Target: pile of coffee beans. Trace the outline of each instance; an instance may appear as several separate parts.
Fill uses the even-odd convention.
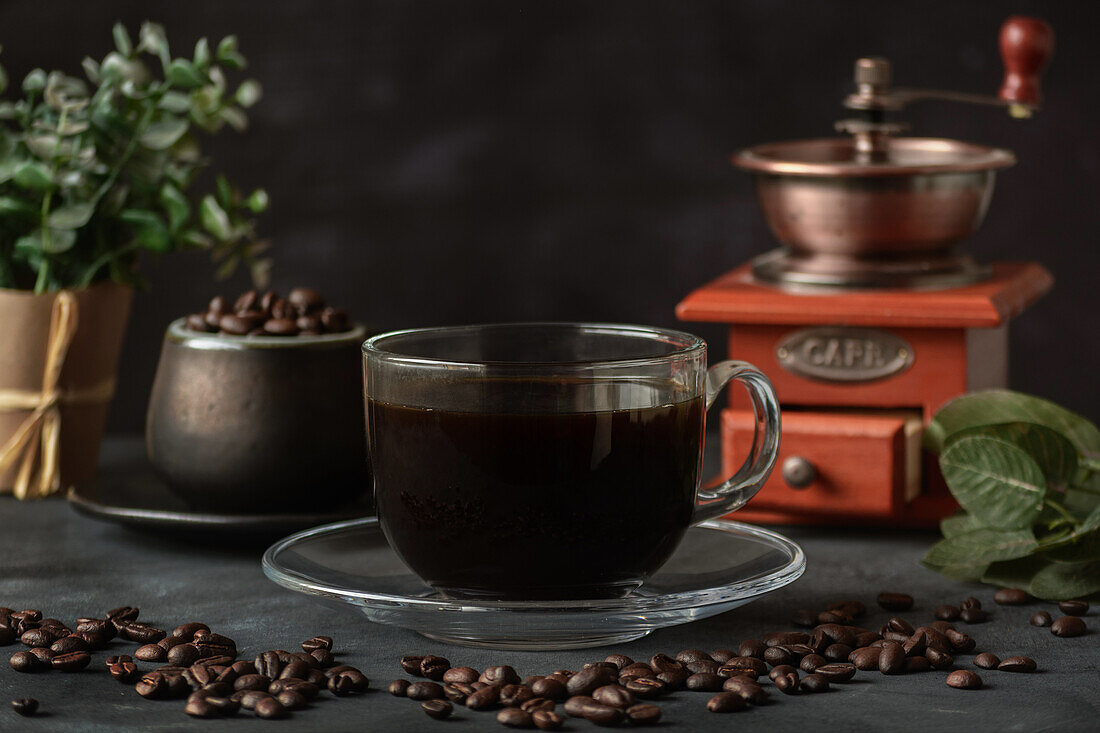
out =
[[[299,287],[292,289],[285,300],[272,290],[261,294],[252,289],[238,297],[231,307],[228,300],[220,295],[211,300],[205,312],[188,315],[185,322],[187,328],[194,331],[236,336],[258,335],[292,337],[346,332],[353,327],[346,310],[329,306],[321,294],[311,288]]]
[[[560,669],[523,678],[512,666],[498,665],[481,670],[452,664],[448,659],[432,655],[409,655],[400,660],[401,669],[416,680],[397,678],[387,686],[391,695],[416,701],[431,719],[448,719],[459,706],[472,711],[495,711],[497,721],[506,727],[556,730],[569,718],[583,719],[601,726],[658,724],[663,710],[652,701],[678,691],[707,693],[706,710],[715,713],[740,712],[769,703],[768,680],[781,695],[796,696],[823,692],[854,679],[862,671],[891,676],[946,670],[945,685],[960,690],[980,690],[983,679],[972,669],[955,669],[959,657],[975,653],[977,641],[954,626],[955,619],[967,624],[982,624],[991,617],[977,598],[969,597],[957,604],[937,607],[935,621],[918,626],[896,615],[875,630],[855,624],[868,610],[859,600],[840,601],[819,612],[803,608],[793,613],[792,623],[808,631],[777,630],[742,642],[734,649],[684,649],[673,657],[660,653],[640,662],[618,652],[574,670]],[[1039,665],[1027,656],[1000,657],[984,651],[971,660],[977,668],[1017,673],[1035,672]],[[878,606],[892,612],[913,610],[916,599],[905,593],[884,592],[877,597]],[[998,592],[994,599],[1001,605],[1023,605],[1035,601],[1028,594]],[[1089,604],[1077,601],[1060,604],[1064,613],[1086,614]],[[1077,615],[1066,615],[1061,621],[1083,622]]]
[[[74,630],[56,618],[45,618],[39,609],[15,610],[0,606],[0,646],[20,642],[30,649],[13,653],[9,665],[17,672],[59,671],[72,673],[87,668],[94,652],[104,650],[115,638],[139,645],[132,655],[118,654],[105,658],[108,675],[120,682],[134,685],[135,692],[145,699],[186,699],[185,712],[192,717],[207,718],[231,716],[243,708],[263,719],[287,718],[292,712],[306,707],[324,688],[337,697],[361,694],[369,688],[369,679],[356,667],[336,664],[331,636],[316,636],[301,643],[302,652],[271,650],[260,653],[253,661],[239,660],[236,642],[199,622],[184,623],[170,632],[139,620],[139,608],[121,605],[102,616],[78,618]],[[29,716],[38,711],[39,702],[31,697],[11,702],[16,713]],[[142,671],[139,661],[160,665]]]

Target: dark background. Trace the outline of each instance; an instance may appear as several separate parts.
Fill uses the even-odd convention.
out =
[[[897,84],[994,92],[1002,75],[995,37],[1003,18],[1017,11],[1039,15],[1054,25],[1058,46],[1045,82],[1048,106],[1031,121],[1018,122],[993,109],[930,104],[906,111],[914,134],[954,137],[1013,149],[1020,163],[1001,175],[986,224],[968,247],[980,259],[1038,259],[1056,275],[1057,288],[1012,327],[1012,385],[1100,418],[1097,335],[1098,229],[1100,3],[955,0],[829,2],[796,0],[628,2],[347,1],[31,2],[5,0],[0,6],[1,59],[17,81],[34,65],[77,72],[83,55],[101,58],[111,47],[110,25],[119,18],[135,32],[145,18],[165,23],[177,54],[189,55],[197,37],[235,34],[266,94],[246,135],[227,131],[206,146],[217,166],[242,186],[265,186],[274,202],[261,227],[275,241],[275,288],[312,284],[374,328],[525,319],[588,319],[674,325],[673,307],[687,292],[773,245],[752,195],[749,177],[728,166],[730,152],[759,142],[830,135],[857,55],[884,54],[893,60]],[[163,330],[172,318],[199,309],[213,293],[240,293],[246,282],[215,283],[206,256],[195,254],[144,263],[153,287],[136,298],[110,429],[140,431]],[[724,354],[720,326],[688,326],[711,341],[715,358]]]

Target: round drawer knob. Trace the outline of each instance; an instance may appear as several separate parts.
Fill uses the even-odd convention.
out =
[[[806,488],[816,479],[816,469],[810,461],[800,456],[791,456],[784,460],[781,470],[784,481],[792,488],[799,489]]]

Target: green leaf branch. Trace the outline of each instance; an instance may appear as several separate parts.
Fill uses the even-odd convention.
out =
[[[1087,419],[1041,398],[1002,389],[963,396],[941,408],[924,434],[926,447],[940,454],[939,463],[946,482],[963,511],[940,522],[944,538],[930,549],[921,563],[952,578],[1027,589],[1035,596],[1050,600],[1062,600],[1100,593],[1100,477],[1095,456],[1100,455],[1100,430]]]
[[[84,287],[108,278],[131,285],[141,282],[136,268],[142,253],[159,254],[196,249],[210,250],[219,277],[227,277],[239,266],[248,266],[257,285],[265,285],[271,263],[261,255],[269,244],[257,238],[255,217],[268,207],[267,195],[261,188],[245,194],[218,175],[215,193],[195,192],[195,182],[207,165],[201,150],[202,136],[219,133],[225,125],[241,131],[249,125],[246,110],[258,102],[263,92],[258,82],[247,78],[231,88],[227,77],[247,65],[232,35],[223,39],[212,49],[208,39],[198,39],[191,57],[173,57],[162,26],[148,22],[141,25],[136,45],[124,25],[116,24],[112,30],[114,48],[99,61],[87,57],[81,63],[84,79],[35,68],[22,80],[20,99],[0,99],[0,287],[44,292],[69,287]],[[0,95],[8,88],[6,72],[0,66]]]

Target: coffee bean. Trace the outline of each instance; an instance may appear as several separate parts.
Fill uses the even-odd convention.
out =
[[[134,657],[141,661],[159,663],[167,662],[167,654],[164,649],[156,644],[145,644],[137,649],[134,653]]]
[[[902,674],[905,670],[905,654],[902,645],[895,642],[886,642],[880,651],[878,663],[879,670],[882,674],[891,675]]]
[[[369,686],[369,679],[361,672],[357,670],[345,670],[328,679],[328,690],[338,696],[345,696],[365,692]],[[442,697],[442,688],[436,683],[425,682],[420,684],[433,684],[440,689],[439,697]],[[283,680],[289,682],[293,680]],[[410,685],[410,694],[412,686]]]
[[[193,717],[204,718],[211,718],[220,716],[220,710],[209,703],[206,697],[200,693],[195,693],[189,697],[184,709],[185,714]]]
[[[903,611],[908,610],[914,606],[914,598],[908,594],[891,592],[882,592],[877,597],[877,602],[879,606],[886,610],[895,611]]]
[[[265,719],[280,719],[288,717],[289,713],[285,707],[277,699],[270,697],[257,700],[253,709],[254,713],[258,718]]]
[[[711,652],[710,655],[713,660],[720,666],[730,659],[738,655],[734,650],[723,648]]]
[[[155,672],[151,672],[143,675],[135,686],[136,692],[143,697],[151,699],[161,699],[168,696],[169,688],[169,684],[166,678],[162,674]]]
[[[798,673],[793,671],[779,676],[775,678],[774,683],[777,689],[787,695],[794,695],[798,693],[800,685],[800,679]]]
[[[951,605],[942,605],[935,610],[935,618],[940,620],[949,621],[957,620],[960,615],[960,609]]]
[[[792,665],[776,665],[768,674],[769,679],[774,682],[778,677],[797,671]]]
[[[717,674],[705,673],[692,674],[685,682],[687,690],[703,692],[716,692],[722,689],[725,678]]]
[[[1082,618],[1075,616],[1063,616],[1053,621],[1050,627],[1052,633],[1056,636],[1065,638],[1083,636],[1087,631],[1087,626]]]
[[[560,700],[564,698],[568,692],[565,684],[558,680],[550,677],[547,677],[535,682],[532,686],[532,690],[535,695],[553,700]]]
[[[846,661],[854,648],[844,644],[833,644],[825,648],[823,655],[827,660],[838,662]]]
[[[981,608],[981,604],[980,600],[972,596],[970,596],[962,601],[959,605],[960,609],[964,610],[968,608]]]
[[[750,657],[762,660],[764,652],[767,648],[763,641],[755,639],[750,639],[742,642],[738,649],[738,656],[743,657]]]
[[[468,684],[478,680],[479,674],[477,670],[469,667],[457,667],[447,669],[442,676],[442,681],[449,683],[463,683]]]
[[[948,641],[953,651],[960,653],[966,653],[971,651],[975,648],[976,644],[975,640],[964,633],[952,630],[948,630],[945,634]]]
[[[521,728],[527,728],[532,727],[533,723],[531,714],[518,708],[506,708],[497,714],[497,721],[506,727]]]
[[[1089,602],[1081,600],[1068,600],[1059,602],[1058,606],[1060,611],[1068,616],[1082,616],[1088,613],[1089,607]]]
[[[917,656],[913,657],[909,657],[904,660],[904,673],[917,673],[929,671],[932,667],[931,662],[924,656]]]
[[[231,695],[231,699],[237,700],[242,708],[249,710],[254,710],[255,705],[259,700],[273,697],[265,691],[255,691],[249,690],[247,691],[239,691],[235,692]]]
[[[200,630],[195,635],[191,643],[198,649],[202,658],[208,658],[224,656],[228,657],[232,660],[236,658],[237,652],[235,642],[229,637],[207,631]]]
[[[89,646],[85,640],[78,636],[70,635],[57,640],[50,647],[51,651],[60,654],[75,651],[89,651]]]
[[[974,658],[973,663],[977,666],[986,669],[994,669],[999,665],[1001,660],[995,654],[988,652],[978,653]]]
[[[480,710],[489,708],[498,704],[499,700],[501,686],[496,684],[488,684],[467,697],[465,704],[467,708],[474,710]]]
[[[866,607],[864,603],[858,600],[845,600],[830,605],[827,610],[841,611],[852,617],[853,619],[863,617],[866,613]]]
[[[625,711],[627,719],[634,725],[654,725],[660,721],[661,715],[661,710],[657,705],[649,704],[638,704],[628,707]]]
[[[407,685],[405,693],[407,697],[414,700],[424,700],[437,699],[445,697],[443,686],[433,681],[418,681]]]
[[[308,700],[312,700],[319,694],[320,686],[316,683],[308,680],[288,679],[280,679],[272,682],[267,689],[268,693],[276,696],[287,690],[295,691],[302,695]],[[343,684],[346,688],[350,685],[352,692],[366,690],[369,685],[369,680],[357,670],[352,670],[343,672],[350,677],[350,683],[345,679]],[[334,692],[334,694],[345,695],[349,693],[345,692]],[[356,685],[361,689],[355,690]]]
[[[1011,588],[1002,588],[995,592],[994,597],[994,601],[1000,605],[1024,605],[1034,600],[1027,592],[1021,589]]]
[[[980,689],[982,685],[982,681],[978,674],[969,670],[956,670],[948,675],[946,679],[946,684],[954,688],[970,690],[975,689]]]
[[[723,691],[738,693],[745,701],[750,702],[755,705],[762,705],[766,703],[768,698],[768,694],[763,687],[752,680],[742,677],[732,677],[725,680],[723,684]]]
[[[288,679],[292,678],[301,679],[305,679],[309,674],[312,669],[311,665],[297,658],[292,658],[283,668],[279,675],[279,679]]]
[[[552,700],[541,697],[534,697],[522,703],[519,707],[523,710],[534,715],[534,713],[541,711],[555,711],[556,703]]]
[[[816,668],[814,674],[824,677],[832,683],[850,681],[855,676],[857,668],[852,664],[846,663],[830,663]]]
[[[484,670],[479,677],[479,681],[483,682],[490,685],[499,685],[516,684],[521,681],[520,677],[512,667],[507,665],[490,666]]]
[[[18,672],[32,672],[42,668],[41,663],[36,656],[27,651],[20,651],[12,655],[10,659],[10,665],[12,669]]]
[[[733,692],[722,692],[709,699],[706,705],[708,711],[715,713],[728,713],[740,711],[747,708],[747,704],[743,698],[738,694]]]
[[[272,681],[268,676],[260,674],[242,675],[235,680],[234,685],[234,690],[267,690]]]
[[[452,703],[441,699],[433,699],[421,702],[421,707],[429,717],[440,720],[448,718],[453,713],[453,707]]]
[[[233,308],[234,312],[240,312],[253,310],[257,305],[259,301],[259,295],[257,291],[253,289],[242,294],[234,303]]]
[[[76,651],[56,655],[51,661],[52,668],[65,672],[74,672],[79,671],[87,667],[91,660],[91,656],[88,652],[80,651]]]
[[[185,643],[174,646],[167,653],[167,660],[170,664],[180,666],[189,666],[199,659],[200,653],[198,649],[191,643]]]
[[[615,675],[605,667],[589,667],[580,671],[569,679],[566,685],[567,693],[571,696],[589,696],[595,689],[615,682]],[[682,671],[681,666],[676,667]],[[665,657],[671,661],[675,661]]]
[[[520,706],[525,702],[535,697],[530,687],[522,684],[503,685],[500,694],[500,701],[502,705],[509,707],[516,707]]]
[[[950,669],[954,664],[954,659],[950,654],[934,648],[930,648],[925,651],[925,657],[934,669],[941,670]]]
[[[348,313],[342,309],[327,307],[321,312],[321,319],[326,331],[330,333],[337,333],[349,330],[350,326],[350,321]]]
[[[624,688],[637,698],[645,699],[649,699],[657,697],[663,694],[668,689],[668,685],[663,681],[656,678],[643,677],[629,680],[623,684]]]
[[[819,624],[833,623],[844,624],[850,623],[853,619],[850,615],[837,611],[823,611],[818,614],[816,619]]]
[[[1049,627],[1052,623],[1052,618],[1050,613],[1046,611],[1038,611],[1030,617],[1029,622],[1032,626],[1041,627]]]
[[[564,709],[567,714],[572,717],[583,717],[583,708],[588,705],[598,704],[594,699],[588,696],[572,696],[564,703]]]
[[[811,627],[817,625],[817,613],[808,609],[797,609],[792,615],[791,621],[794,626]]]
[[[56,655],[51,649],[40,647],[36,647],[29,650],[30,652],[38,661],[44,667],[49,666],[52,660]]]
[[[880,649],[872,647],[863,647],[854,650],[849,656],[848,661],[854,665],[858,670],[869,671],[877,671],[879,662],[880,653]]]
[[[37,711],[39,707],[39,701],[33,698],[23,698],[12,700],[11,704],[14,712],[22,716],[27,717],[33,716]]]
[[[719,668],[718,673],[720,676],[727,677],[733,676],[739,672],[746,671],[750,671],[757,677],[768,673],[768,665],[763,661],[754,657],[736,657],[729,660]]]
[[[770,647],[779,645],[800,644],[807,644],[810,640],[810,635],[803,632],[771,632],[764,635],[762,639],[766,646]]]
[[[532,715],[532,721],[536,727],[542,730],[555,730],[560,729],[564,722],[564,718],[555,712],[551,711],[541,710],[535,711]]]
[[[24,632],[20,637],[20,641],[25,645],[29,647],[49,647],[60,638],[56,631],[47,627],[31,628]]]
[[[624,711],[614,707],[603,705],[594,701],[592,703],[584,705],[582,709],[582,717],[598,726],[613,726],[617,725],[624,720],[625,716]]]
[[[323,649],[331,652],[333,645],[333,638],[326,636],[315,636],[308,640],[301,642],[302,651],[308,653],[318,649]]]
[[[134,682],[139,676],[139,671],[137,665],[131,661],[120,661],[110,666],[108,670],[111,677],[119,682],[130,683]]]
[[[451,666],[449,660],[438,656],[428,655],[421,660],[420,669],[421,675],[429,679],[437,681],[442,680],[445,673]]]
[[[121,636],[126,639],[143,644],[152,644],[166,637],[166,632],[150,625],[134,621],[125,624],[120,631]]]
[[[866,631],[856,635],[852,641],[852,643],[847,645],[855,649],[867,646],[876,641],[881,639],[881,635],[873,631]]]
[[[811,673],[815,671],[817,667],[827,664],[828,660],[823,656],[815,654],[810,654],[802,658],[799,667],[803,672]]]
[[[789,665],[797,663],[798,659],[787,647],[779,645],[770,647],[765,651],[764,660],[769,664],[774,666],[785,665]]]
[[[315,290],[304,287],[296,287],[290,291],[287,297],[287,301],[302,312],[307,313],[323,307],[325,303],[324,298]]]
[[[902,645],[903,651],[906,657],[910,657],[922,655],[927,647],[926,638],[924,633],[913,632],[915,633],[907,640]]]
[[[1004,659],[997,665],[997,669],[1001,671],[1027,673],[1034,672],[1037,667],[1035,660],[1031,658],[1023,656],[1015,656]]]
[[[198,631],[210,631],[209,627],[205,624],[198,622],[191,622],[180,625],[173,630],[171,634],[171,638],[182,639],[186,642],[191,642]]]
[[[800,688],[809,692],[814,693],[824,692],[829,689],[829,681],[826,676],[814,673],[808,675],[801,680]]]
[[[977,624],[986,622],[989,618],[989,614],[981,608],[966,608],[961,611],[960,616],[961,620],[968,624]]]
[[[823,624],[815,628],[815,633],[820,632],[823,637],[829,641],[825,645],[836,643],[854,647],[856,642],[857,630],[853,627],[836,624]],[[867,631],[860,628],[859,631]]]

